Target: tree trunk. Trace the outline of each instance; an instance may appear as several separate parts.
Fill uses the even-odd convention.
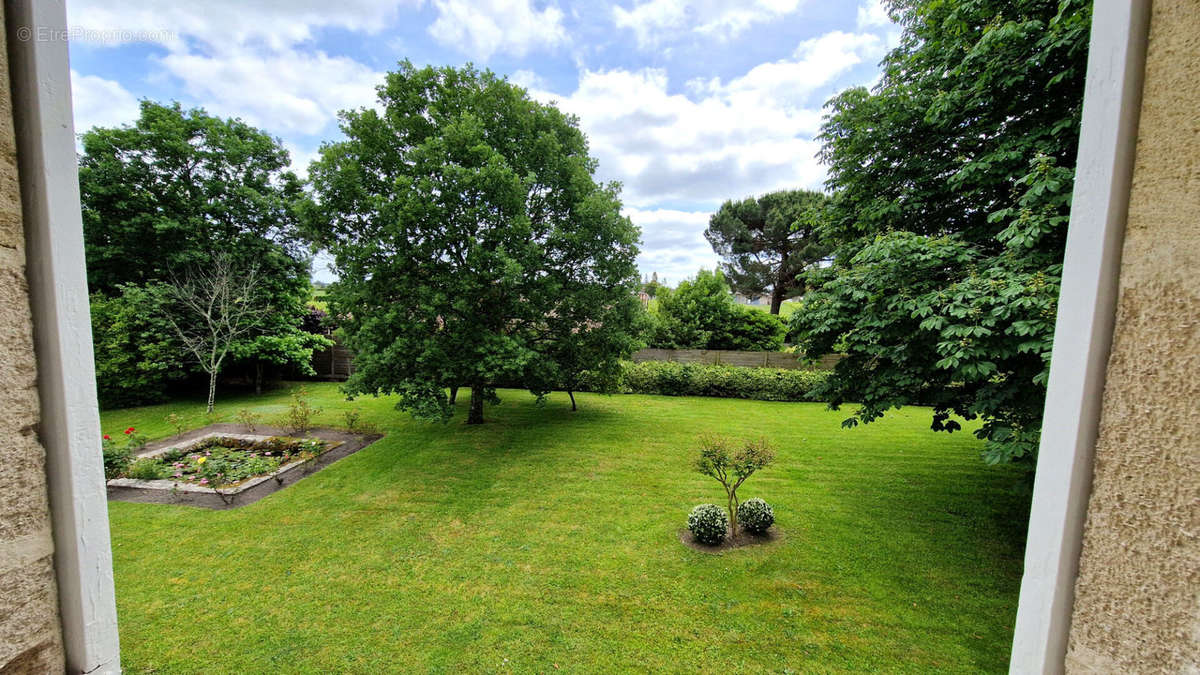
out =
[[[570,398],[571,402],[571,408],[572,412],[577,411],[576,401],[572,391],[568,390],[567,392]]]
[[[730,516],[731,538],[736,538],[738,531],[736,499],[733,493],[728,494],[728,504],[727,508]]]
[[[256,360],[255,365],[255,395],[261,395],[262,391],[263,369],[262,362]]]
[[[783,291],[779,283],[776,283],[773,288],[771,298],[770,313],[774,315],[779,315],[783,299]]]
[[[458,386],[450,386],[449,401],[449,405],[455,405],[459,388]]]
[[[483,415],[484,401],[484,387],[481,385],[473,385],[471,389],[471,402],[467,422],[467,424],[482,424],[484,421]]]
[[[212,413],[214,406],[215,392],[217,380],[217,370],[214,368],[210,373],[208,393],[207,404],[207,413]]]

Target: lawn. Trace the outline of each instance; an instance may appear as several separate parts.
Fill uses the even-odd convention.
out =
[[[579,395],[580,411],[572,414],[564,395],[554,395],[542,408],[525,392],[505,391],[502,406],[488,408],[486,426],[464,426],[465,407],[448,426],[413,421],[385,399],[341,400],[334,384],[309,384],[325,425],[339,426],[343,409],[354,406],[388,435],[376,444],[250,506],[230,511],[110,502],[123,664],[129,672],[642,672],[1002,672],[1006,667],[1019,583],[1025,510],[1011,470],[983,465],[973,436],[932,433],[926,409],[906,410],[854,431],[839,428],[844,413],[826,411],[822,405],[695,398]],[[677,534],[693,504],[720,501],[720,485],[689,470],[694,440],[704,432],[768,437],[778,449],[778,463],[749,480],[740,495],[771,501],[784,538],[775,544],[710,556],[681,546]],[[132,424],[153,438],[174,433],[163,418],[174,411],[200,427],[208,421],[199,400],[103,413],[103,429],[113,434]],[[286,408],[286,390],[255,396],[219,398],[214,420],[229,421],[240,407],[276,416]]]

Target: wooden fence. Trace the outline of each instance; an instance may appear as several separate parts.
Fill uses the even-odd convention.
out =
[[[842,357],[836,354],[830,354],[820,358],[814,363],[809,363],[800,359],[798,354],[785,352],[742,351],[720,350],[697,350],[643,349],[633,354],[632,358],[634,362],[651,361],[661,361],[713,365],[726,365],[744,367],[756,367],[811,370],[831,370]]]
[[[661,361],[699,364],[810,370],[831,370],[842,357],[836,354],[827,355],[813,363],[808,363],[800,359],[797,354],[785,352],[754,352],[748,351],[643,349],[631,355],[634,362],[651,361]],[[353,355],[342,343],[335,338],[335,344],[329,349],[314,353],[311,363],[320,380],[344,381],[354,372]]]
[[[353,356],[350,350],[344,346],[340,340],[331,336],[334,341],[334,346],[319,352],[314,352],[311,364],[320,380],[345,381],[354,370]]]

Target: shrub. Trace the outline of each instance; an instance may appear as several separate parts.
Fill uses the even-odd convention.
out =
[[[701,396],[776,401],[820,401],[813,391],[829,377],[829,371],[815,371],[690,364],[648,361],[636,363],[627,362],[623,364],[617,389],[622,393],[680,396]],[[596,391],[584,377],[584,391]]]
[[[122,445],[113,440],[106,434],[103,439],[102,444],[103,459],[105,478],[110,479],[118,477],[126,471],[132,459],[132,452],[127,444]]]
[[[255,433],[256,429],[262,418],[262,415],[243,408],[236,413],[235,417],[237,421],[247,427],[250,433]]]
[[[683,281],[675,291],[664,289],[659,295],[648,338],[649,346],[670,349],[715,349],[761,351],[777,351],[783,348],[786,327],[778,316],[736,304],[722,273],[701,270],[694,279]]]
[[[182,435],[186,428],[186,423],[182,417],[176,413],[171,413],[166,417],[166,421],[175,429],[177,435]]]
[[[697,542],[709,545],[720,544],[725,538],[729,521],[725,511],[720,507],[714,504],[700,504],[692,509],[688,517],[688,527]]]
[[[141,480],[153,480],[166,478],[170,475],[166,466],[156,459],[152,458],[139,458],[128,465],[124,472],[125,477]]]
[[[343,412],[343,418],[347,430],[352,432],[356,430],[361,422],[361,411],[358,407],[352,409],[348,409]]]
[[[765,439],[745,443],[735,451],[730,450],[730,444],[726,439],[719,437],[709,437],[701,440],[701,447],[694,466],[699,473],[711,477],[721,483],[726,492],[728,513],[732,535],[736,537],[738,533],[738,500],[736,492],[747,479],[757,471],[770,465],[774,460],[774,452]]]
[[[292,400],[285,418],[285,427],[292,433],[296,435],[305,435],[312,427],[312,418],[320,414],[322,410],[313,407],[308,400],[308,393],[306,387],[302,386],[292,393]]]
[[[749,532],[763,535],[774,522],[773,510],[770,504],[759,498],[752,498],[737,506],[737,522]]]

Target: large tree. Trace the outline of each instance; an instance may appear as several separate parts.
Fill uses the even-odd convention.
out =
[[[735,201],[726,201],[711,218],[705,236],[717,254],[724,258],[721,268],[734,291],[752,296],[769,295],[771,299],[770,312],[778,316],[783,300],[803,294],[806,289],[803,275],[828,255],[830,249],[819,240],[817,232],[827,200],[823,193],[807,190],[786,190]]]
[[[325,145],[309,171],[315,192],[308,219],[315,237],[332,253],[340,280],[330,286],[329,299],[349,347],[356,352],[356,371],[345,387],[350,394],[399,393],[400,407],[422,417],[447,419],[453,411],[444,388],[467,385],[473,394],[467,423],[483,422],[483,401],[494,400],[497,385],[521,383],[540,393],[550,388],[569,388],[571,383],[554,381],[579,369],[601,366],[632,348],[638,280],[634,263],[639,232],[621,213],[616,184],[598,185],[592,176],[596,166],[576,119],[530,99],[525,91],[490,73],[470,68],[417,68],[405,61],[378,89],[379,108],[342,112],[343,141]]]
[[[933,405],[933,429],[952,431],[960,427],[951,414],[984,420],[977,434],[986,440],[986,460],[1032,462],[1038,442],[1074,170],[1091,10],[1087,0],[896,0],[888,4],[904,29],[900,45],[884,59],[882,81],[872,90],[852,88],[830,100],[822,135],[834,198],[826,234],[840,242],[835,260],[794,317],[793,327],[810,357],[836,350],[845,351],[826,392],[836,406],[844,401],[862,402],[847,425],[874,420],[891,408],[914,403]]]
[[[257,269],[254,304],[270,308],[253,332],[242,335],[231,351],[236,357],[249,362],[285,363],[307,370],[312,350],[326,342],[299,329],[311,292],[306,244],[299,236],[295,204],[302,195],[301,185],[289,168],[289,155],[277,139],[236,119],[219,119],[201,110],[143,101],[135,123],[115,128],[93,128],[83,134],[79,173],[89,287],[93,292],[112,297],[131,284],[149,288],[214,264],[219,256],[236,269]]]

